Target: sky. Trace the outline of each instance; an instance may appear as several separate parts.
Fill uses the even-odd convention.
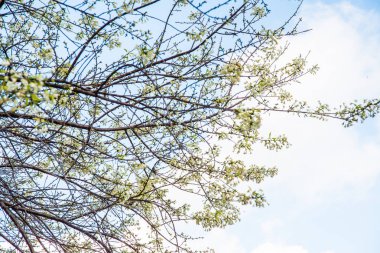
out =
[[[279,169],[279,175],[265,182],[262,186],[270,205],[264,208],[245,208],[240,222],[226,229],[209,232],[202,243],[212,246],[218,253],[353,253],[361,252],[370,253],[380,253],[380,241],[378,237],[380,233],[380,143],[380,116],[349,128],[344,128],[340,122],[332,120],[325,122],[282,115],[272,115],[265,122],[263,128],[286,134],[292,145],[289,149],[275,153],[258,150],[249,158],[266,165],[276,165]],[[336,105],[358,99],[380,97],[380,0],[353,0],[339,1],[327,0],[321,1],[305,0],[300,14],[303,18],[303,27],[313,30],[290,40],[291,46],[289,55],[309,54],[309,63],[319,65],[320,71],[314,76],[306,76],[292,91],[297,97],[311,101],[319,100]],[[291,1],[273,1],[272,15],[280,18],[289,13],[289,9],[282,7]]]
[[[262,186],[270,205],[264,208],[244,208],[240,222],[225,229],[217,229],[207,233],[204,240],[197,243],[214,248],[216,253],[380,253],[380,158],[380,116],[349,128],[344,128],[340,122],[332,120],[326,122],[283,115],[272,115],[264,121],[264,129],[286,134],[292,145],[289,149],[278,152],[270,152],[257,149],[250,158],[257,164],[274,165],[279,168],[279,175],[272,179],[268,179]],[[335,105],[357,99],[380,97],[380,0],[304,0],[300,15],[303,19],[302,27],[313,30],[291,39],[289,56],[309,53],[309,63],[319,65],[320,71],[314,76],[307,76],[291,91],[297,98],[312,101],[320,100]],[[291,11],[288,7],[292,0],[271,0],[272,16],[277,18],[274,22],[281,22]]]

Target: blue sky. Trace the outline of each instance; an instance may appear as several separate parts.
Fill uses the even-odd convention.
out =
[[[274,154],[257,149],[250,159],[269,165],[277,165],[280,170],[279,176],[266,182],[262,187],[266,193],[270,206],[262,209],[245,209],[240,223],[224,230],[215,230],[206,236],[205,243],[213,246],[217,252],[256,253],[380,253],[380,220],[379,216],[380,210],[380,116],[351,128],[343,128],[338,121],[321,122],[280,115],[276,115],[266,120],[265,128],[287,134],[292,144],[290,149]],[[321,69],[317,75],[304,78],[293,91],[298,97],[312,101],[321,100],[328,103],[337,104],[355,99],[380,97],[380,0],[321,1],[305,0],[301,13],[304,21],[303,26],[314,30],[291,40],[290,56],[310,52],[309,62],[318,64]],[[273,22],[278,22],[290,12],[289,8],[285,8],[291,1],[273,0]]]
[[[350,0],[352,1],[345,1],[354,4],[358,7],[366,9],[375,9],[379,10],[380,8],[380,1],[374,0],[354,0],[356,1]],[[333,4],[338,2],[342,2],[343,1],[329,0],[325,0],[321,1],[318,1],[328,4]],[[317,2],[315,1],[310,1],[306,0],[305,3],[312,2]]]

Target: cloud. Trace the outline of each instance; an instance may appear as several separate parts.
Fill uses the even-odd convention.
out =
[[[269,243],[264,243],[266,244],[263,244],[254,249],[251,253],[311,253],[303,247],[304,246],[296,245],[281,245]],[[334,253],[333,251],[329,250],[321,253]]]
[[[256,148],[252,156],[244,156],[248,162],[278,166],[280,170],[280,175],[263,188],[275,191],[287,192],[288,196],[295,197],[298,202],[317,205],[348,199],[354,200],[362,198],[375,183],[380,174],[380,166],[377,161],[380,154],[380,131],[375,130],[380,127],[380,116],[368,124],[347,129],[342,127],[341,122],[334,120],[324,122],[313,119],[306,119],[290,115],[273,113],[265,118],[262,131],[287,135],[292,145],[290,149],[276,153]],[[318,64],[321,70],[315,75],[308,75],[301,79],[301,84],[295,84],[289,88],[294,97],[315,104],[319,101],[336,106],[345,103],[366,98],[380,98],[380,57],[375,57],[380,51],[380,14],[373,11],[361,9],[347,2],[332,4],[319,3],[305,4],[301,12],[303,19],[303,26],[313,30],[290,39],[290,47],[285,58],[290,59],[302,54],[309,55],[308,60],[309,64]],[[232,151],[232,146],[223,145],[222,155],[229,155]],[[371,132],[367,131],[372,128]]]
[[[280,166],[280,174],[278,178],[273,180],[272,189],[280,189],[295,197],[300,201],[315,204],[338,201],[342,199],[353,199],[363,197],[374,184],[380,173],[380,166],[377,161],[380,154],[380,145],[379,131],[367,134],[365,126],[345,129],[336,121],[323,122],[284,115],[277,115],[273,114],[265,121],[264,130],[280,133],[285,133],[293,145],[290,149],[276,154],[260,151],[255,154],[256,161]],[[356,99],[380,97],[380,57],[375,57],[380,51],[380,17],[377,13],[360,9],[348,3],[334,4],[330,5],[318,3],[305,5],[302,12],[305,27],[312,27],[312,31],[291,40],[291,48],[288,54],[296,56],[302,51],[307,54],[310,50],[309,62],[316,63],[320,66],[320,70],[316,76],[309,76],[301,80],[302,84],[291,89],[294,95],[302,100],[327,102],[336,105]],[[380,122],[377,118],[372,124],[380,127]]]
[[[305,4],[302,13],[304,20],[304,27],[312,28],[312,31],[297,37],[292,43],[292,47],[295,51],[295,53],[299,53],[300,49],[306,52],[311,50],[310,61],[318,64],[321,68],[319,73],[316,77],[303,79],[303,84],[307,86],[307,89],[301,89],[301,95],[308,99],[314,99],[318,97],[322,100],[327,102],[334,103],[344,100],[348,101],[355,98],[372,97],[380,97],[380,91],[378,83],[380,75],[379,71],[380,61],[378,55],[380,35],[380,18],[379,13],[372,11],[361,9],[347,2],[343,2],[338,4]]]
[[[191,245],[195,245],[193,247],[200,250],[213,249],[209,252],[222,253],[247,253],[238,236],[233,235],[222,229],[215,229],[210,232],[205,236],[205,240],[192,242]]]
[[[270,235],[275,232],[275,230],[282,226],[283,226],[283,222],[279,219],[278,218],[274,218],[265,221],[260,224],[261,229],[264,234],[269,235]]]
[[[251,253],[310,253],[306,249],[301,246],[291,246],[279,245],[275,245],[270,243],[266,243],[261,245],[252,251]]]
[[[282,114],[272,114],[264,120],[263,131],[270,131],[274,133],[285,133],[293,145],[287,150],[277,152],[270,152],[257,148],[252,155],[246,158],[255,163],[279,166],[280,174],[262,185],[269,201],[276,207],[258,212],[246,212],[238,229],[227,230],[220,234],[207,237],[207,242],[217,246],[216,252],[285,253],[307,253],[314,252],[333,253],[348,246],[327,239],[335,233],[347,234],[344,228],[334,227],[332,231],[319,232],[328,226],[329,221],[315,221],[316,213],[344,206],[336,203],[350,203],[364,199],[379,180],[380,172],[379,156],[380,152],[380,117],[361,125],[346,129],[342,127],[340,122],[333,120],[322,122],[317,120],[300,118]],[[347,2],[336,4],[305,4],[302,10],[303,26],[314,30],[291,39],[289,55],[298,56],[300,52],[306,54],[310,51],[308,62],[319,64],[320,70],[316,76],[307,76],[291,90],[296,97],[302,100],[327,102],[336,105],[356,99],[369,98],[380,98],[380,34],[380,14],[373,11],[361,9]],[[319,241],[326,241],[327,247],[331,249],[323,252]],[[343,218],[348,222],[358,217],[347,217]],[[351,246],[352,253],[361,249]],[[356,234],[356,229],[353,225],[351,233]],[[229,152],[228,147],[224,146],[224,152]],[[331,219],[331,226],[338,223],[334,223]],[[309,217],[306,213],[314,213]],[[368,209],[369,205],[361,208]],[[342,216],[346,215],[342,209]],[[319,225],[324,222],[325,227]],[[269,242],[260,245],[260,242]]]

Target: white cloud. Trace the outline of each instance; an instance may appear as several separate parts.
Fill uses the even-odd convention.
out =
[[[263,131],[287,135],[292,145],[290,149],[277,153],[264,151],[258,147],[252,156],[245,158],[256,163],[279,166],[281,174],[271,182],[271,187],[295,197],[300,201],[310,204],[320,204],[349,198],[356,199],[366,195],[367,191],[372,187],[380,174],[380,166],[377,161],[380,154],[380,131],[367,133],[359,127],[344,129],[339,121],[335,120],[324,122],[312,119],[306,119],[288,115],[273,113],[264,120]],[[315,76],[309,75],[301,79],[301,84],[296,84],[289,88],[296,98],[300,100],[306,100],[311,103],[321,101],[335,106],[358,99],[371,98],[380,98],[380,57],[376,57],[380,51],[380,14],[358,8],[346,2],[338,4],[306,4],[302,10],[303,26],[314,30],[292,38],[290,48],[287,57],[291,58],[301,53],[306,54],[310,51],[308,62],[320,65],[320,70]],[[226,156],[232,152],[232,146],[224,145],[222,152]],[[380,117],[376,118],[373,128],[380,128]]]
[[[309,253],[306,249],[301,246],[295,246],[277,245],[269,243],[267,243],[261,245],[252,251],[252,253]]]
[[[247,253],[238,236],[233,235],[222,229],[216,229],[206,234],[208,235],[205,236],[205,240],[201,241],[193,242],[196,243],[196,248],[203,250],[207,248],[214,250],[215,253]]]
[[[378,83],[380,76],[379,70],[380,65],[380,58],[375,56],[379,55],[380,25],[380,17],[378,13],[358,8],[348,3],[344,3],[328,5],[319,3],[320,4],[306,4],[303,9],[302,14],[304,18],[304,26],[313,29],[312,31],[299,36],[291,42],[295,53],[299,53],[301,49],[305,52],[311,51],[310,61],[317,64],[321,67],[320,71],[316,77],[305,78],[302,83],[307,89],[300,89],[300,94],[307,99],[314,99],[319,98],[323,101],[332,103],[339,102],[343,100],[348,101],[356,98],[371,97],[380,97],[380,91]]]
[[[311,253],[303,247],[304,246],[296,245],[287,245],[268,243],[264,243],[266,244],[263,244],[254,249],[251,253]],[[325,251],[321,253],[334,253],[333,251],[329,250]]]
[[[278,218],[274,218],[265,221],[260,224],[261,230],[262,230],[264,234],[269,235],[273,234],[275,231],[277,229],[282,226],[283,226],[283,222],[279,219]]]
[[[364,133],[357,128],[345,129],[336,121],[322,122],[283,115],[271,115],[264,127],[276,132],[286,133],[293,145],[290,149],[277,154],[263,152],[259,152],[254,156],[260,161],[280,166],[280,176],[273,181],[273,187],[279,189],[288,191],[292,195],[305,202],[317,204],[327,201],[332,202],[341,199],[362,197],[374,183],[380,173],[380,166],[377,161],[380,154],[380,132],[368,138],[363,138]],[[297,97],[311,101],[321,100],[335,105],[355,99],[380,97],[380,57],[376,57],[380,51],[380,18],[378,14],[359,9],[348,3],[330,5],[322,4],[306,5],[303,11],[304,23],[305,27],[313,27],[312,31],[296,38],[291,41],[291,50],[289,54],[297,55],[302,51],[306,53],[311,50],[309,61],[318,64],[321,68],[317,75],[304,78],[301,85],[297,85],[292,90]]]
[[[284,196],[295,203],[271,211],[271,216],[265,216],[265,221],[255,222],[248,222],[245,228],[242,224],[240,234],[257,233],[257,229],[249,227],[253,224],[258,224],[262,237],[267,243],[257,246],[258,241],[249,241],[240,239],[227,230],[223,235],[207,237],[207,241],[219,246],[216,252],[285,253],[302,253],[319,252],[303,242],[315,241],[315,238],[306,238],[317,235],[323,237],[321,233],[313,233],[313,229],[305,233],[301,231],[294,231],[293,223],[302,222],[297,220],[300,212],[311,210],[317,212],[336,202],[351,202],[366,197],[380,175],[380,130],[380,117],[373,121],[371,126],[344,129],[338,121],[331,120],[327,122],[274,114],[265,121],[264,128],[274,133],[286,133],[292,145],[290,149],[276,153],[257,150],[249,159],[258,164],[277,165],[281,174],[263,185],[270,203]],[[320,65],[320,70],[316,76],[310,76],[302,79],[302,83],[291,90],[299,98],[311,101],[319,100],[336,105],[345,102],[363,98],[380,98],[380,14],[358,8],[346,2],[338,4],[306,4],[302,11],[305,26],[314,30],[292,40],[290,54],[297,56],[302,50],[305,54],[311,50],[309,62]],[[311,219],[305,221],[310,228],[318,228],[318,222]],[[335,250],[327,250],[322,253],[334,253],[341,247],[337,245],[327,245]],[[244,222],[252,212],[242,218]],[[254,219],[264,219],[255,214]],[[376,131],[366,132],[370,127]],[[293,242],[296,237],[295,245],[289,241]],[[280,221],[275,217],[281,217]],[[333,231],[339,231],[338,227]]]

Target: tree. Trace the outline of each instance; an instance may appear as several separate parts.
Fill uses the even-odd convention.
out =
[[[232,224],[239,220],[239,210],[242,205],[265,206],[265,198],[257,186],[264,178],[274,176],[278,169],[255,165],[246,165],[244,161],[219,155],[221,139],[233,143],[235,152],[251,152],[253,145],[263,145],[269,149],[280,149],[287,145],[286,136],[263,136],[259,131],[263,114],[270,112],[292,113],[309,117],[342,119],[347,125],[375,114],[378,109],[378,100],[365,101],[363,105],[353,104],[333,111],[324,103],[315,109],[293,98],[286,88],[304,75],[316,72],[317,66],[307,67],[305,57],[300,56],[285,64],[278,63],[288,46],[279,40],[298,33],[297,9],[282,26],[270,29],[263,25],[269,10],[266,2],[255,0],[233,1],[161,0],[98,0],[86,1],[62,0],[7,0],[0,3],[1,48],[0,57],[3,61],[0,70],[0,245],[5,252],[191,252],[185,243],[193,237],[182,233],[176,227],[182,222],[195,222],[207,230]],[[203,206],[195,209],[187,199],[197,199]]]

